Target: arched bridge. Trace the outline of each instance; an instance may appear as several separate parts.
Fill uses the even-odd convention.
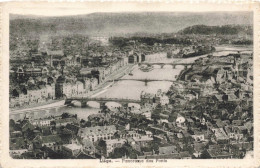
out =
[[[125,78],[119,78],[121,79],[110,80],[113,81],[121,81],[125,80],[136,81],[146,82],[147,83],[148,82],[161,81],[176,82],[176,80],[162,79],[133,79],[127,78],[123,79]]]
[[[107,102],[114,102],[118,103],[122,105],[128,105],[130,103],[135,103],[140,104],[141,102],[140,100],[130,99],[111,98],[100,98],[84,97],[70,97],[72,98],[67,98],[65,101],[65,105],[69,105],[73,102],[71,101],[77,101],[81,102],[81,106],[87,106],[87,102],[92,101],[98,102],[100,103],[100,107],[104,106]]]
[[[151,62],[143,62],[138,64],[140,65],[138,66],[143,65],[147,65],[152,66],[153,65],[157,65],[161,66],[162,69],[165,65],[170,65],[175,69],[176,66],[181,65],[185,67],[186,70],[187,68],[192,66],[193,63],[184,63],[174,62],[170,63],[172,62],[167,63],[153,62],[155,63]]]

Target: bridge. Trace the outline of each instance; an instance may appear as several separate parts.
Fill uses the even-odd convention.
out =
[[[187,68],[192,66],[194,64],[192,63],[186,63],[172,62],[167,63],[153,62],[143,62],[138,64],[140,65],[138,66],[142,65],[146,65],[150,66],[155,65],[160,65],[162,69],[165,65],[171,65],[173,68],[174,69],[177,67],[175,66],[181,65],[185,67],[186,70]]]
[[[132,79],[128,78],[124,79],[125,78],[119,78],[121,79],[110,80],[110,82],[115,81],[125,81],[123,80],[137,81],[145,82],[145,83],[157,81],[165,81],[172,82],[176,82],[176,80],[164,79]]]
[[[72,101],[77,101],[81,102],[81,106],[84,107],[88,106],[87,105],[87,101],[88,102],[92,101],[100,103],[100,107],[106,106],[104,105],[108,102],[115,102],[121,104],[123,106],[128,105],[130,103],[135,103],[140,104],[141,102],[140,100],[130,99],[111,98],[98,98],[94,97],[96,98],[90,97],[70,97],[72,98],[67,98],[65,101],[65,105],[69,105],[72,104]]]

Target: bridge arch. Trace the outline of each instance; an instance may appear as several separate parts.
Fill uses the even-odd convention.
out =
[[[86,106],[94,108],[100,108],[100,104],[101,106],[100,102],[94,101],[88,101],[87,103],[86,101]]]
[[[124,106],[120,103],[112,101],[109,101],[104,104],[109,108],[114,108],[120,107]]]
[[[175,65],[175,68],[178,69],[184,69],[186,67],[183,65]]]
[[[144,62],[145,60],[145,55],[143,54],[141,54],[141,62]]]
[[[130,55],[128,58],[128,63],[130,64],[134,64],[135,63],[135,59],[134,55]]]
[[[167,65],[167,64],[162,67],[165,69],[172,69],[174,65]]]
[[[161,68],[161,65],[157,64],[150,65],[154,68]]]
[[[141,108],[140,104],[136,103],[129,103],[128,106],[129,107],[137,109],[140,109]]]

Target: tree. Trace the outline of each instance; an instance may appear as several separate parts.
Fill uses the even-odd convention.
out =
[[[21,127],[20,127],[18,123],[17,125],[13,119],[10,119],[9,124],[10,129],[11,133],[13,131],[21,131]]]
[[[63,118],[61,119],[69,118],[70,117],[68,113],[62,113],[61,117]]]
[[[126,155],[127,156],[131,158],[132,159],[137,159],[137,155],[140,155],[141,153],[133,149],[130,145],[126,144],[123,145],[123,146],[119,148],[115,148],[115,151],[114,149],[113,153],[110,154],[110,157],[114,159],[119,158],[121,158]]]
[[[30,140],[34,140],[32,139],[35,138],[35,134],[33,130],[29,129],[27,129],[24,133],[24,137]]]
[[[52,130],[53,128],[55,131],[56,127],[56,122],[55,121],[51,121],[50,124],[52,126]]]
[[[98,143],[98,147],[100,148],[101,152],[103,155],[107,153],[106,150],[106,142],[104,140],[100,140]]]
[[[115,148],[113,152],[113,153],[110,154],[110,156],[112,159],[121,158],[125,155],[128,155],[129,154],[127,149],[125,148],[127,147],[123,147],[119,148]]]
[[[75,117],[73,118],[77,119],[77,114],[76,114],[72,116]]]
[[[207,151],[208,150],[204,150],[201,155],[200,158],[203,159],[209,159],[210,157],[210,156]]]

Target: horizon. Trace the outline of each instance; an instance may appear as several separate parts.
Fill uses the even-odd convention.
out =
[[[122,35],[143,33],[146,34],[166,34],[177,33],[185,28],[197,25],[215,26],[234,25],[238,25],[253,26],[253,13],[251,12],[176,12],[129,12],[125,12],[96,12],[84,14],[56,16],[48,16],[28,14],[24,15],[11,13],[9,18],[12,26],[13,23],[15,27],[22,27],[26,33],[27,28],[33,32],[40,33],[31,28],[39,25],[38,30],[41,33],[61,34],[66,33],[71,34],[82,34],[95,35],[100,34],[105,36],[112,35]],[[43,29],[42,27],[48,28],[50,25],[55,27],[56,33]],[[20,24],[26,22],[27,26]],[[29,30],[28,33],[32,33]]]

